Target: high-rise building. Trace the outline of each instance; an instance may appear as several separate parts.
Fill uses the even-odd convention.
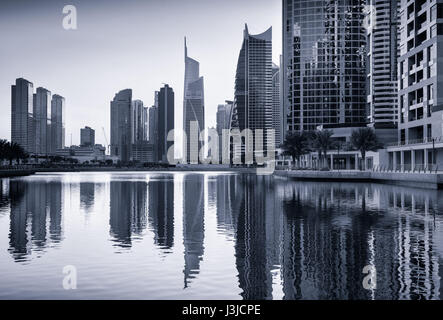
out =
[[[433,168],[436,164],[440,169],[443,165],[443,30],[443,0],[419,0],[413,1],[401,0],[399,14],[399,48],[398,71],[399,86],[398,99],[398,115],[399,119],[398,146],[388,146],[390,166],[397,170],[416,170],[420,168]]]
[[[132,89],[126,89],[117,93],[110,104],[111,112],[111,142],[110,140],[111,148],[111,156],[117,156],[121,161],[126,162],[130,161],[132,152],[131,153],[132,145],[131,140],[132,136],[131,123],[131,113],[132,93]]]
[[[233,114],[234,126],[238,126],[238,130],[250,129],[253,134],[257,134],[255,130],[263,130],[263,141],[261,148],[254,146],[254,152],[261,151],[262,148],[267,151],[267,146],[270,142],[271,136],[268,136],[268,131],[273,128],[273,106],[272,69],[272,27],[260,34],[256,35],[250,35],[246,24],[245,26],[243,43],[239,55],[236,74],[235,85],[235,97],[233,107]],[[248,142],[250,146],[258,140]]]
[[[148,107],[143,107],[143,112],[142,116],[143,120],[142,119],[143,125],[143,141],[148,141],[149,122],[148,113]]]
[[[283,118],[281,98],[280,81],[280,67],[273,63],[272,70],[272,82],[273,98],[272,102],[273,106],[272,118],[273,122],[273,128],[275,131],[275,145],[276,147],[280,146],[283,142],[282,136]]]
[[[57,149],[62,149],[65,145],[65,98],[59,95],[55,94],[52,96],[51,105],[51,153],[55,153]]]
[[[348,126],[366,124],[366,61],[365,57],[366,43],[366,29],[364,23],[365,0],[322,0],[318,1],[304,0],[283,0],[283,58],[282,69],[285,73],[282,84],[285,121],[284,132],[300,132],[306,130],[314,130],[320,125]]]
[[[184,91],[183,122],[183,128],[186,135],[186,139],[184,139],[183,150],[183,155],[188,163],[198,163],[199,153],[201,147],[201,143],[199,137],[191,137],[191,122],[196,122],[197,125],[198,135],[204,130],[205,126],[204,101],[204,82],[203,77],[200,77],[199,72],[199,62],[189,57],[187,53],[186,37],[185,40],[185,68]],[[195,141],[198,143],[191,143],[191,141]]]
[[[143,102],[140,100],[134,100],[131,104],[131,143],[133,144],[142,141],[144,141],[144,134],[145,126],[144,128],[145,123],[144,118],[144,109]]]
[[[398,83],[397,78],[397,50],[398,52],[397,40],[398,34],[397,13],[399,9],[399,0],[368,0],[368,5],[366,11],[367,21],[366,23],[368,32],[367,37],[367,53],[368,83],[367,91],[368,117],[368,123],[376,129],[397,128],[398,117],[397,106]]]
[[[160,90],[158,94],[158,113],[157,117],[158,121],[157,126],[157,142],[156,144],[158,161],[164,162],[168,162],[167,155],[169,148],[174,145],[174,141],[167,141],[167,137],[169,132],[174,129],[174,90],[166,84]]]
[[[38,87],[35,94],[33,96],[33,109],[35,132],[34,131],[35,147],[35,153],[39,155],[48,155],[51,151],[51,138],[52,134],[51,129],[51,108],[50,104],[51,98],[51,92],[43,87]]]
[[[85,126],[85,128],[80,129],[80,141],[81,146],[94,146],[95,144],[95,130],[87,126]]]
[[[222,156],[223,146],[222,144],[223,130],[230,130],[230,119],[233,102],[231,101],[226,100],[224,105],[222,104],[218,105],[216,117],[216,130],[218,135],[219,141],[219,151],[218,149],[219,157],[219,161],[221,164],[222,160]]]
[[[35,132],[33,113],[33,84],[30,82],[22,78],[17,78],[15,85],[11,85],[11,141],[16,143],[23,147],[28,153],[34,153],[35,149],[34,130]]]

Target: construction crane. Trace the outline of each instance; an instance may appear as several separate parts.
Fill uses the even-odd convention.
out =
[[[107,137],[105,131],[104,127],[102,127],[102,129],[105,140],[107,146],[107,150],[108,150],[107,152],[110,156],[110,145],[109,145]]]

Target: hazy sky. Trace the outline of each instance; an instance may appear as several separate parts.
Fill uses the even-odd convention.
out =
[[[96,130],[96,142],[106,144],[101,127],[104,127],[109,141],[110,103],[117,91],[127,88],[133,89],[133,99],[141,99],[147,106],[153,104],[155,90],[159,90],[163,83],[168,83],[175,91],[175,122],[178,129],[182,128],[184,66],[184,35],[188,40],[188,55],[200,62],[200,74],[204,76],[206,119],[206,127],[215,126],[216,111],[217,105],[233,98],[234,90],[234,77],[239,51],[242,43],[244,24],[248,24],[250,34],[263,33],[268,27],[273,26],[273,61],[278,64],[281,47],[281,0],[83,0],[79,1],[47,0],[0,0],[0,106],[2,115],[0,119],[0,138],[10,139],[11,86],[19,76],[33,82],[35,88],[41,86],[66,98],[66,145],[75,144],[79,144],[80,128],[88,125]],[[63,29],[63,6],[72,4],[77,8],[78,30],[67,30]]]

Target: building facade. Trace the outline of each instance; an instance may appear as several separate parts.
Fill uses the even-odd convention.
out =
[[[17,78],[15,85],[11,85],[11,141],[20,145],[27,153],[35,153],[35,146],[34,133],[35,129],[34,125],[33,108],[33,83],[30,82],[22,78]]]
[[[399,87],[398,98],[399,103],[398,112],[399,122],[398,143],[388,147],[389,157],[389,165],[392,169],[405,171],[441,168],[443,167],[443,19],[443,0],[421,0],[411,1],[401,0],[399,14],[400,28],[398,70]]]
[[[83,146],[94,146],[95,144],[95,130],[87,126],[85,126],[85,128],[80,129],[80,141],[81,141],[80,145]]]
[[[52,154],[56,152],[56,150],[61,149],[65,147],[65,98],[57,94],[53,94],[51,102],[51,152]]]
[[[36,92],[33,96],[33,106],[34,124],[35,130],[34,134],[35,146],[34,152],[38,155],[47,155],[52,152],[51,145],[52,141],[51,122],[51,92],[44,88],[40,87],[36,89]]]
[[[204,96],[204,79],[199,74],[199,62],[189,57],[187,53],[186,37],[185,39],[185,67],[184,90],[183,117],[183,128],[186,135],[183,144],[183,154],[184,162],[195,164],[199,162],[199,151],[202,145],[199,138],[191,137],[191,124],[194,123],[197,125],[198,136],[205,127]],[[191,143],[191,141],[195,141],[198,143]]]
[[[236,73],[235,84],[235,95],[231,120],[231,129],[239,129],[241,132],[246,129],[250,129],[254,135],[257,129],[263,131],[263,142],[261,146],[254,145],[253,150],[256,152],[262,149],[266,150],[270,142],[275,137],[267,135],[273,127],[273,88],[272,79],[273,75],[272,66],[272,27],[263,33],[256,35],[249,34],[247,25],[245,26],[243,43],[239,55]],[[256,140],[251,137],[240,147],[244,150],[245,144],[252,146]],[[231,150],[231,154],[235,153],[235,150]]]
[[[145,131],[145,127],[144,110],[143,101],[139,100],[135,100],[131,102],[131,143],[136,143],[142,141],[144,141]]]
[[[318,125],[329,124],[340,126],[345,126],[349,124],[366,124],[366,61],[365,57],[366,43],[366,29],[364,25],[364,12],[366,1],[362,0],[345,0],[341,1],[331,0],[314,1],[308,0],[283,0],[283,54],[282,69],[284,73],[282,88],[285,119],[284,132],[299,132],[307,130],[315,130]]]
[[[131,123],[131,115],[132,93],[132,89],[126,89],[117,93],[110,104],[111,112],[111,142],[110,140],[111,148],[111,156],[116,156],[123,162],[127,162],[131,160],[132,151],[131,153],[132,145],[131,140],[132,136]]]
[[[223,130],[230,130],[231,120],[231,113],[233,105],[233,101],[226,100],[224,105],[222,104],[218,105],[217,109],[216,120],[216,129],[218,136],[219,140],[218,144],[219,146],[218,148],[219,160],[220,164],[222,161],[223,149],[222,141],[223,134]]]
[[[172,130],[174,130],[174,110],[175,106],[174,101],[174,90],[166,84],[160,90],[158,96],[158,113],[157,120],[158,118],[157,129],[157,142],[156,144],[158,161],[166,163],[168,162],[167,156],[169,148],[174,145],[174,141],[167,141],[168,133]]]
[[[273,128],[275,131],[275,145],[276,147],[280,146],[283,142],[282,132],[283,130],[283,117],[281,95],[281,89],[280,91],[281,84],[280,67],[273,63],[272,72],[272,82],[273,98],[272,102],[273,106],[273,111],[272,115],[273,123]]]
[[[367,90],[368,123],[376,129],[396,129],[398,121],[397,101],[398,89],[397,67],[398,49],[398,14],[400,1],[396,0],[369,0],[366,10],[366,24],[368,32],[367,37],[367,66],[368,70],[367,81],[368,85]]]

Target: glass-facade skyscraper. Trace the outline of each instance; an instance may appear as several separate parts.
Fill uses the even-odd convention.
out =
[[[35,134],[34,120],[33,115],[33,84],[25,79],[21,78],[17,78],[15,85],[11,85],[11,141],[17,143],[29,153],[35,152],[35,142],[34,138]]]
[[[300,132],[306,130],[314,130],[320,125],[331,125],[346,126],[362,124],[366,123],[366,59],[365,55],[366,41],[366,29],[364,25],[365,0],[283,0],[283,65],[282,70],[285,74],[283,78],[283,100],[286,120],[284,128],[285,132]]]
[[[260,34],[256,35],[250,35],[247,25],[245,26],[243,43],[239,55],[236,73],[235,86],[235,96],[233,108],[231,128],[237,128],[241,131],[249,128],[255,135],[257,130],[263,130],[263,142],[261,148],[267,149],[267,146],[273,137],[268,136],[268,130],[273,129],[273,74],[272,51],[272,27]],[[254,147],[254,151],[261,151],[260,148]],[[249,147],[253,144],[249,139]]]
[[[174,99],[174,93],[173,89],[166,84],[160,90],[158,94],[158,111],[157,120],[158,118],[157,127],[157,141],[156,143],[158,160],[165,163],[168,162],[167,154],[169,149],[174,143],[174,141],[167,141],[167,137],[169,132],[174,129],[174,106],[175,108]]]
[[[184,90],[183,125],[183,129],[186,134],[186,139],[184,139],[183,152],[183,157],[186,157],[185,162],[192,163],[198,163],[199,151],[201,147],[201,143],[197,136],[197,144],[193,145],[191,142],[194,137],[191,137],[191,122],[196,122],[198,127],[198,134],[205,129],[204,98],[204,79],[199,74],[199,62],[189,57],[187,53],[186,37],[185,39],[185,69]]]
[[[51,134],[51,108],[50,104],[51,98],[51,92],[44,88],[40,87],[36,89],[36,92],[33,96],[33,109],[35,132],[33,133],[35,136],[35,153],[41,155],[46,155],[51,152],[51,141],[52,143]]]
[[[132,152],[131,135],[132,135],[131,126],[131,115],[132,93],[132,89],[126,89],[117,93],[114,98],[110,103],[111,109],[111,156],[117,156],[121,161],[126,162],[130,161]]]

